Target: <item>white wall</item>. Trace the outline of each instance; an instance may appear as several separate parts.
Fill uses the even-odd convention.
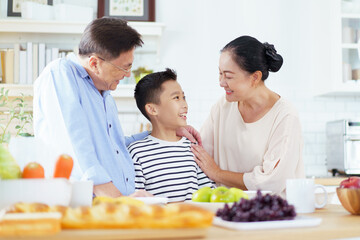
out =
[[[331,75],[330,67],[333,48],[329,40],[331,36],[331,16],[330,5],[333,0],[196,0],[156,0],[156,20],[166,25],[162,42],[161,63],[157,70],[167,67],[175,69],[178,73],[178,79],[186,94],[189,105],[188,123],[199,129],[207,116],[211,107],[223,93],[223,89],[218,86],[218,61],[220,49],[228,42],[241,35],[250,35],[256,37],[262,42],[266,41],[274,45],[284,59],[284,65],[278,73],[270,73],[270,77],[266,81],[267,86],[282,96],[290,100],[297,108],[299,112],[304,138],[304,159],[308,176],[316,175],[321,176],[327,174],[325,157],[325,122],[336,119],[360,117],[360,109],[359,98],[322,98],[314,97],[316,81],[330,79]]]

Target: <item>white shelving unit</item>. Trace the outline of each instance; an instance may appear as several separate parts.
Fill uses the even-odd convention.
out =
[[[0,88],[3,87],[8,90],[9,90],[9,96],[13,97],[18,96],[22,94],[27,97],[28,96],[32,97],[33,95],[33,85],[12,84],[0,84]],[[119,84],[116,90],[111,92],[111,95],[115,98],[133,98],[134,91],[135,85],[133,84]]]
[[[81,36],[87,24],[82,22],[69,22],[47,21],[28,20],[18,19],[0,19],[0,46],[5,47],[12,48],[14,43],[23,43],[28,41],[35,42],[45,42],[50,47],[56,46],[57,47],[72,49],[79,43]],[[164,24],[155,22],[129,22],[129,25],[138,31],[142,35],[144,43],[144,47],[137,50],[137,53],[153,53],[157,55],[157,59],[159,58],[160,50],[160,40],[163,33]],[[9,92],[10,96],[17,96],[21,93],[27,96],[33,96],[33,85],[4,84],[0,84],[0,86],[10,90]],[[119,84],[117,90],[111,94],[116,98],[132,98],[133,96],[134,84]]]
[[[331,78],[323,81],[322,82],[320,89],[317,93],[318,96],[328,96],[332,97],[334,96],[349,97],[360,96],[360,16],[360,12],[352,12],[359,8],[355,7],[360,4],[360,1],[353,1],[352,3],[346,0],[347,9],[344,9],[343,0],[333,1],[328,3],[332,5],[331,25],[333,30],[331,38],[331,49],[332,63],[330,67]],[[349,8],[349,4],[354,4],[354,6]],[[357,69],[359,74],[354,74]]]

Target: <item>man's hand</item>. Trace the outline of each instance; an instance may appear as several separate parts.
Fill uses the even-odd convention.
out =
[[[154,195],[144,190],[140,190],[136,191],[128,196],[132,197],[153,197]]]
[[[197,141],[198,145],[202,146],[202,142],[201,138],[200,133],[191,126],[189,125],[187,125],[187,126],[179,128],[176,130],[176,134],[179,136],[185,137],[189,139],[191,142],[196,143]]]
[[[118,197],[122,196],[121,192],[118,190],[112,182],[110,182],[103,184],[95,185],[93,189],[94,189],[94,192],[95,196],[106,196],[115,198]]]

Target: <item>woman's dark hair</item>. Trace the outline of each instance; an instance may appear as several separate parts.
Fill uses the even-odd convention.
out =
[[[79,45],[79,55],[84,56],[88,56],[92,54],[97,54],[107,60],[111,60],[117,58],[121,53],[129,51],[135,47],[142,46],[143,42],[139,33],[128,25],[126,21],[116,18],[103,17],[105,18],[94,19],[87,27],[82,35]]]
[[[254,73],[256,71],[262,71],[262,80],[265,81],[268,77],[269,71],[273,72],[277,72],[281,67],[283,63],[283,59],[281,55],[278,54],[273,45],[266,42],[264,43],[259,42],[258,40],[252,37],[248,36],[242,36],[235,39],[226,45],[221,51],[222,52],[228,51],[232,54],[233,58],[240,68],[250,73]]]
[[[176,81],[177,75],[175,71],[166,67],[166,70],[161,72],[157,72],[147,75],[140,80],[137,84],[134,91],[134,95],[136,102],[138,108],[147,119],[150,120],[145,109],[145,105],[149,103],[160,104],[160,96],[163,90],[162,88],[162,84],[167,81]]]

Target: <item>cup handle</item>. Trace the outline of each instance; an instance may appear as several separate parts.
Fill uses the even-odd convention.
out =
[[[327,203],[327,198],[328,198],[326,189],[325,188],[323,185],[316,184],[315,187],[316,188],[314,189],[319,188],[323,189],[325,196],[324,202],[320,204],[319,205],[316,201],[315,203],[315,207],[317,208],[321,208],[325,207],[325,206]]]

